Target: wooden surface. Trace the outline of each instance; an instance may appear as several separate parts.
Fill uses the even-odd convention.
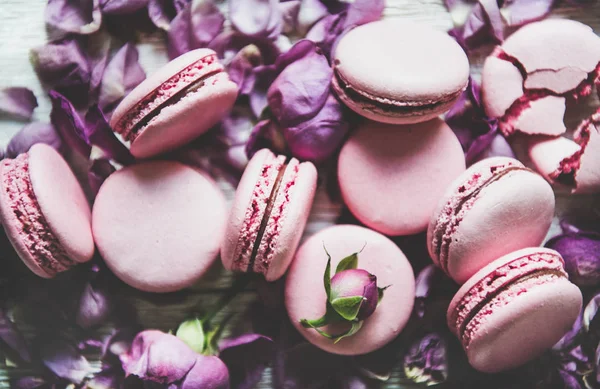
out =
[[[38,98],[39,106],[35,112],[34,119],[40,121],[49,121],[50,103],[29,62],[29,49],[45,43],[46,35],[43,16],[46,0],[0,0],[0,88],[11,86],[25,86],[31,88]],[[207,307],[227,288],[231,281],[231,276],[223,271],[218,263],[206,278],[189,291],[181,295],[175,300],[158,304],[140,296],[133,296],[145,326],[168,330],[177,325],[193,307]],[[389,0],[385,13],[386,17],[401,17],[429,24],[441,29],[449,29],[452,25],[452,21],[441,0]],[[147,73],[151,73],[162,65],[167,62],[163,34],[157,33],[146,37],[138,46],[140,53],[140,61]],[[321,189],[317,196],[305,235],[305,237],[331,224],[339,214],[340,209],[339,205],[331,204]],[[600,31],[600,3],[584,10],[571,8],[562,3],[551,17],[567,17],[581,21]],[[597,202],[592,197],[582,198],[565,197],[558,195],[558,213],[578,208],[597,210]],[[24,124],[0,119],[0,144],[5,144],[15,132]],[[234,312],[243,311],[255,297],[251,289],[236,299],[230,309]],[[7,378],[11,375],[24,374],[28,372],[18,369],[0,371],[0,388],[8,387]],[[485,49],[476,53],[471,59],[474,74],[478,74],[482,60],[490,49]],[[401,388],[399,374],[394,374],[385,388]],[[229,201],[233,196],[233,188],[225,182],[219,182]],[[268,370],[258,388],[270,388]],[[550,234],[554,233],[557,229],[555,224]],[[589,105],[596,105],[597,101],[592,100]]]

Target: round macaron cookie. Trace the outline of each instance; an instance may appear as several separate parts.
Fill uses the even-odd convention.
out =
[[[439,200],[450,183],[465,170],[465,158],[460,143],[450,128],[441,119],[437,118],[427,122],[402,126],[369,121],[362,122],[341,149],[338,162],[338,180],[342,196],[349,209],[364,225],[387,235],[409,235],[424,231]]]
[[[356,27],[342,37],[334,50],[333,56],[334,76],[332,85],[336,93],[347,106],[359,114],[373,120],[389,123],[402,124],[421,122],[437,117],[447,111],[456,101],[467,86],[469,75],[469,64],[467,56],[458,43],[445,32],[422,25],[399,19],[390,18]]]
[[[40,277],[49,278],[54,277],[57,273],[67,270],[78,263],[90,261],[95,251],[91,228],[91,216],[90,207],[81,187],[69,166],[56,150],[46,144],[34,144],[29,151],[11,159],[5,159],[0,164],[0,220],[9,239],[18,255],[29,268]]]
[[[311,162],[300,162],[296,159],[274,154],[266,148],[257,152],[248,163],[237,189],[221,249],[221,258],[226,269],[241,272],[261,273],[268,281],[273,281],[281,277],[288,268],[301,237],[312,206],[317,184],[317,170]]]
[[[427,234],[428,250],[433,261],[445,272],[458,283],[463,283],[480,269],[500,256],[525,247],[540,245],[547,234],[554,214],[555,202],[554,194],[549,184],[539,175],[514,159],[506,157],[493,157],[481,161],[473,165],[455,180],[440,199],[439,204],[431,219]]]
[[[229,78],[222,65],[218,61],[216,53],[209,49],[198,49],[186,53],[170,62],[145,80],[126,96],[113,113],[110,123],[114,131],[122,135],[124,139],[131,142],[131,153],[137,158],[147,158],[174,149],[192,140],[205,132],[220,120],[233,107],[238,91],[237,86]]]
[[[205,273],[217,257],[226,222],[226,206],[224,196],[213,180],[203,173],[181,163],[170,161],[152,161],[129,166],[110,175],[100,188],[92,211],[92,229],[97,246],[108,267],[124,282],[137,289],[150,292],[172,292],[190,286]]]
[[[355,355],[364,354],[379,349],[392,340],[401,332],[411,315],[415,294],[415,283],[413,270],[404,253],[388,238],[370,229],[353,225],[336,225],[323,230],[307,239],[298,250],[287,275],[285,290],[285,303],[291,322],[308,341],[327,352],[346,355]],[[331,275],[335,277],[334,272],[341,260],[354,253],[358,253],[358,269],[362,269],[375,276],[377,286],[385,289],[383,297],[371,315],[365,319],[361,328],[354,335],[341,339],[338,343],[321,335],[314,328],[304,328],[301,324],[301,319],[314,319],[322,317],[326,311],[327,294],[325,290],[323,278],[328,259],[327,252],[331,257]],[[340,332],[339,323],[320,328],[330,333]]]
[[[523,249],[509,254],[487,265],[466,282],[455,295],[447,311],[448,326],[462,343],[471,365],[478,370],[485,372],[497,372],[517,367],[538,356],[544,351],[552,347],[572,326],[579,314],[582,304],[582,296],[580,290],[568,280],[568,276],[563,267],[564,263],[559,253],[549,249],[535,247]]]

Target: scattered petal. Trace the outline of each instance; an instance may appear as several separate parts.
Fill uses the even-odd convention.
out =
[[[30,120],[34,110],[38,105],[36,97],[30,89],[21,87],[8,87],[0,90],[0,113],[2,113],[10,115],[20,119]]]
[[[404,358],[404,370],[406,377],[419,384],[436,385],[445,382],[448,376],[448,371],[447,348],[445,340],[438,334],[432,333],[426,335],[422,338],[415,341]]]
[[[255,68],[254,73],[255,80],[253,89],[249,96],[249,100],[250,106],[255,116],[259,118],[263,115],[263,113],[268,106],[268,101],[267,97],[269,89],[277,75],[276,69],[272,66],[262,66]]]
[[[129,14],[141,9],[147,6],[149,0],[100,0],[100,7],[103,14]]]
[[[168,32],[170,28],[170,23],[177,14],[173,0],[149,0],[148,5],[148,10],[149,16],[153,23],[159,28]]]
[[[238,52],[231,61],[228,67],[228,72],[230,79],[238,85],[239,93],[246,96],[252,92],[256,79],[254,68],[262,64],[262,57],[260,51],[256,45],[248,45]]]
[[[45,16],[46,24],[51,27],[66,33],[85,34],[90,34],[96,32],[100,27],[102,19],[98,0],[49,0],[45,10]]]
[[[60,136],[52,125],[48,123],[35,122],[25,126],[12,137],[6,149],[5,157],[10,158],[14,158],[20,154],[28,151],[33,144],[40,143],[44,143],[49,145],[59,151],[61,151],[63,144],[62,140]]]
[[[555,250],[559,252],[565,261],[565,270],[569,273],[569,278],[572,282],[581,287],[600,286],[600,234],[592,232],[580,232],[578,233],[567,233],[556,236],[549,240],[545,246]]]
[[[301,2],[300,0],[291,0],[289,1],[281,2],[278,4],[283,24],[283,33],[288,34],[292,33],[295,30],[299,14]]]
[[[234,28],[239,32],[249,37],[253,37],[274,38],[280,34],[282,29],[282,17],[278,0],[231,0],[229,3],[229,17]]]
[[[109,295],[103,289],[99,288],[91,282],[87,282],[80,299],[76,319],[76,323],[83,328],[90,328],[102,324],[108,317],[111,311]]]
[[[244,389],[254,388],[259,381],[265,368],[273,358],[275,351],[273,341],[269,338],[262,335],[254,334],[246,334],[234,339],[223,340],[219,345],[220,351],[220,357],[228,367],[231,380],[231,385],[233,388]]]
[[[350,28],[372,22],[380,19],[383,13],[385,6],[385,0],[356,0],[348,7],[347,16],[344,22],[344,29]]]
[[[134,158],[127,147],[120,141],[119,141],[110,127],[106,118],[100,109],[96,106],[92,106],[88,111],[85,118],[84,137],[87,141],[89,145],[94,145],[101,149],[105,157],[115,160],[123,165],[127,165],[134,162]]]
[[[78,349],[66,339],[53,335],[39,336],[35,343],[42,361],[46,367],[59,377],[70,381],[76,384],[81,384],[87,375],[91,373],[92,369],[89,363],[85,357],[81,355]]]
[[[210,42],[209,47],[216,52],[218,56],[224,64],[229,64],[236,54],[245,47],[249,45],[255,45],[259,50],[264,64],[269,65],[273,64],[282,52],[280,50],[273,40],[259,37],[249,37],[235,31],[227,31],[219,34]]]
[[[229,385],[230,379],[227,367],[222,360],[214,356],[197,355],[196,363],[188,373],[182,383],[178,384],[177,389],[229,389]],[[240,385],[240,389],[244,388]]]
[[[501,10],[502,15],[508,26],[521,26],[528,23],[542,19],[548,15],[556,1],[552,0],[531,1],[529,0],[505,0]]]
[[[88,170],[88,183],[93,194],[97,194],[101,186],[106,179],[111,174],[116,171],[115,167],[111,164],[109,160],[105,159],[96,159],[92,161],[91,165]]]
[[[301,3],[299,13],[297,19],[297,24],[296,28],[301,35],[305,35],[313,25],[322,19],[329,15],[327,8],[320,0],[302,0]]]
[[[279,126],[270,120],[264,120],[258,123],[257,123],[252,132],[246,145],[246,153],[249,159],[259,150],[267,147],[276,153],[283,153],[286,149],[285,139]]]
[[[86,158],[89,157],[91,149],[88,138],[85,131],[85,126],[83,121],[68,99],[56,91],[50,91],[49,94],[52,104],[52,110],[50,115],[52,124],[57,131],[68,148],[76,151]]]
[[[593,321],[596,319],[596,315],[600,306],[600,294],[595,294],[597,295],[593,296],[585,307],[583,313],[583,325],[585,330],[589,332],[592,326]]]
[[[0,341],[6,345],[7,345],[10,351],[18,356],[23,362],[31,362],[31,354],[27,342],[21,333],[15,325],[8,317],[6,312],[2,309],[0,309]]]

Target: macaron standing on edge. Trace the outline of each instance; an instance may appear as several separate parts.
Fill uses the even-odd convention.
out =
[[[458,283],[462,283],[486,265],[501,256],[522,248],[541,244],[549,229],[554,215],[555,201],[554,194],[549,184],[539,175],[514,159],[506,157],[493,157],[481,161],[473,165],[457,178],[447,189],[431,219],[427,234],[428,250],[432,259],[441,269]]]
[[[241,272],[250,272],[263,274],[267,281],[273,281],[281,277],[288,268],[301,237],[310,212],[316,189],[317,179],[317,170],[311,162],[300,162],[294,158],[289,159],[282,155],[276,155],[267,149],[261,149],[251,158],[238,185],[221,249],[221,258],[226,269]]]
[[[56,150],[46,144],[34,144],[29,151],[11,159],[4,159],[0,164],[0,218],[6,234],[18,255],[29,268],[37,275],[44,278],[54,277],[57,273],[65,271],[78,263],[89,261],[94,253],[94,244],[91,228],[91,213],[89,204],[80,185],[69,166]]]
[[[134,288],[149,292],[172,292],[190,286],[202,276],[214,262],[217,257],[226,222],[226,206],[224,197],[217,185],[208,175],[190,167],[174,161],[150,161],[129,166],[110,175],[100,188],[92,212],[92,224],[94,237],[101,256],[116,276]]]
[[[138,158],[147,158],[173,149],[183,145],[204,133],[221,119],[234,104],[238,91],[236,84],[230,80],[222,65],[218,61],[216,53],[209,49],[198,49],[186,53],[170,62],[145,80],[123,99],[113,113],[110,123],[113,129],[131,143],[131,153]]]
[[[572,326],[580,312],[582,305],[581,291],[568,280],[568,276],[563,267],[564,263],[559,253],[549,249],[536,247],[523,249],[506,255],[489,264],[478,272],[461,287],[452,300],[447,311],[448,326],[462,343],[471,365],[480,371],[493,373],[517,367],[538,356],[544,351],[552,347]]]
[[[456,101],[468,85],[469,71],[469,64],[467,56],[458,43],[444,31],[439,31],[426,26],[395,18],[389,18],[356,27],[342,37],[334,50],[333,57],[334,74],[332,87],[339,97],[349,108],[369,119],[387,123],[404,124],[422,122],[432,119],[446,112]]]

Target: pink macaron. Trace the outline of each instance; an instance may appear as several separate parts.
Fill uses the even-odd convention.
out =
[[[51,278],[77,264],[90,260],[94,253],[94,242],[92,237],[90,208],[82,189],[69,166],[55,149],[45,144],[37,144],[32,146],[28,152],[20,155],[14,159],[5,159],[0,164],[0,219],[8,238],[21,259],[37,276]]]
[[[317,185],[317,170],[311,162],[300,162],[296,159],[274,154],[267,149],[261,149],[253,156],[246,168],[238,186],[221,248],[221,257],[225,268],[232,271],[260,273],[269,281],[273,281],[281,277],[288,268],[301,237],[310,212]]]
[[[425,230],[440,198],[450,183],[465,170],[465,159],[460,143],[450,128],[441,119],[437,118],[427,122],[409,125],[394,125],[364,120],[341,149],[338,162],[338,179],[341,193],[345,203],[354,216],[367,226],[387,235],[405,235],[414,234]]]
[[[580,290],[568,280],[568,276],[563,267],[563,260],[558,252],[548,249],[535,247],[523,249],[503,256],[479,271],[462,286],[451,301],[447,313],[448,326],[461,342],[473,367],[484,372],[497,372],[517,367],[538,356],[544,351],[552,347],[572,326],[579,314],[582,304],[582,296]]]
[[[333,57],[334,74],[333,88],[342,101],[350,108],[359,114],[373,120],[389,123],[402,124],[421,122],[437,117],[447,111],[456,101],[467,86],[469,74],[469,64],[467,56],[460,46],[444,31],[439,31],[426,26],[399,19],[390,18],[356,27],[342,37],[334,50]]]
[[[346,355],[355,355],[368,353],[382,347],[396,337],[403,329],[411,315],[415,294],[415,283],[413,270],[405,255],[390,239],[370,229],[353,225],[336,225],[323,230],[312,236],[303,243],[296,254],[287,276],[285,291],[285,303],[291,322],[308,341],[327,352]],[[372,315],[365,320],[361,329],[355,334],[336,343],[332,340],[322,336],[313,329],[303,327],[300,323],[301,319],[312,319],[324,316],[327,298],[323,282],[323,277],[328,258],[325,248],[331,256],[331,269],[335,269],[342,258],[358,252],[358,267],[377,277],[378,287],[386,287],[383,297]],[[323,328],[331,332],[338,332],[337,324]]]
[[[154,161],[129,166],[110,175],[100,188],[92,212],[92,223],[94,238],[101,255],[110,269],[123,281],[133,287],[147,292],[172,292],[190,286],[206,272],[217,257],[226,222],[226,206],[224,196],[213,180],[203,173],[181,163],[169,161]]]
[[[563,119],[567,101],[575,101],[591,93],[594,78],[598,76],[600,69],[600,39],[590,27],[576,21],[561,19],[549,19],[524,26],[508,38],[485,62],[482,72],[482,92],[483,104],[489,117],[499,119],[499,128],[507,136],[516,132],[557,136],[566,131]]]
[[[113,113],[110,123],[112,128],[126,140],[131,142],[131,153],[137,158],[147,158],[174,149],[192,140],[205,132],[220,120],[233,107],[238,91],[237,86],[229,78],[222,65],[218,62],[216,53],[208,49],[198,49],[186,53],[170,62],[145,80],[123,99]]]
[[[431,219],[427,235],[428,249],[431,257],[438,266],[458,283],[462,283],[486,265],[501,256],[521,248],[540,245],[547,234],[554,214],[555,200],[552,188],[542,177],[515,159],[504,157],[496,157],[483,160],[473,165],[453,182],[447,189]]]

